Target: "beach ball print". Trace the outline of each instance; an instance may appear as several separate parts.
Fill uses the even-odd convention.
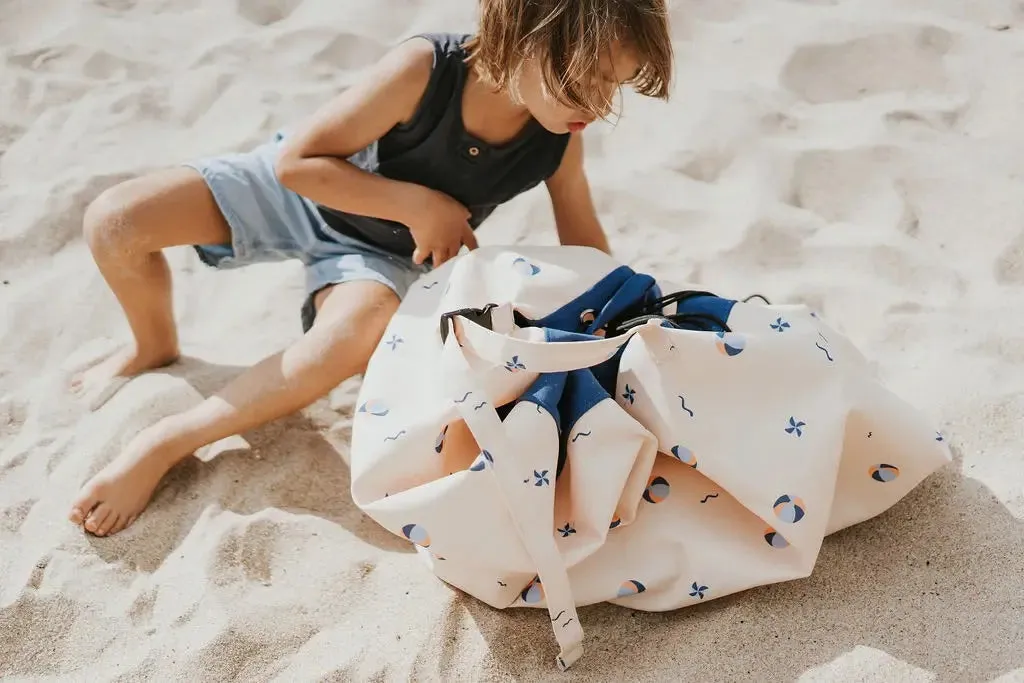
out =
[[[883,483],[887,483],[895,480],[899,476],[900,472],[899,468],[893,465],[885,464],[879,464],[869,468],[869,474],[873,480]]]
[[[667,499],[670,493],[670,486],[668,481],[664,477],[656,476],[649,483],[643,495],[644,500],[653,504],[657,504],[662,502]]]
[[[487,450],[483,450],[474,461],[469,470],[473,472],[479,472],[485,470],[488,464],[489,463],[493,464],[493,459],[491,455]]]
[[[523,257],[517,257],[513,262],[513,269],[519,274],[527,277],[531,277],[536,275],[540,272],[540,268],[533,264]]]
[[[671,452],[674,457],[684,464],[695,469],[697,468],[697,459],[693,451],[683,446],[676,445],[672,447]]]
[[[795,523],[800,521],[805,515],[805,506],[803,501],[795,496],[783,495],[776,500],[773,507],[774,513],[781,521],[789,523]]]
[[[764,536],[765,541],[772,547],[776,549],[783,549],[789,547],[789,542],[780,534],[775,530],[770,528],[765,531]]]
[[[358,413],[365,413],[377,417],[382,417],[388,415],[389,409],[383,401],[379,399],[370,399],[363,403],[358,409]]]
[[[614,529],[620,526],[622,522],[620,517],[617,514],[612,520],[609,525],[609,530]]]
[[[404,536],[415,544],[426,549],[430,546],[430,538],[425,528],[417,524],[408,524],[402,527],[402,532]]]
[[[442,451],[444,446],[446,435],[448,429],[448,425],[445,425],[444,427],[437,437],[436,436],[434,447],[435,453],[440,454]]]
[[[739,355],[744,349],[746,345],[746,339],[743,335],[721,331],[716,333],[716,346],[721,354],[731,357]]]
[[[636,595],[645,591],[646,589],[645,585],[639,581],[633,580],[628,580],[621,584],[617,592],[617,597],[622,598]]]
[[[521,599],[527,604],[538,604],[543,601],[545,596],[541,581],[538,576],[526,586],[520,594]]]

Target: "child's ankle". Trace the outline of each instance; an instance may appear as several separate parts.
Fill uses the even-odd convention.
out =
[[[198,430],[190,424],[183,414],[176,414],[161,419],[145,429],[138,437],[146,441],[149,450],[165,454],[171,459],[180,459],[188,454],[193,452],[205,444],[201,442],[201,437]]]

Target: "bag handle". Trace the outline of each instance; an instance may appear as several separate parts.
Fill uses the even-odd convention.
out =
[[[484,405],[476,401],[464,401],[454,403],[480,447],[490,455],[488,461],[499,486],[499,491],[520,539],[534,563],[544,592],[555,638],[561,648],[556,663],[563,672],[583,655],[583,631],[579,621],[567,571],[549,522],[542,517],[546,510],[529,499],[531,495],[523,491],[522,472],[516,469],[517,453],[508,440],[505,427],[489,399]],[[464,398],[468,392],[484,398],[490,399],[474,380],[475,375],[466,356],[466,350],[458,341],[456,335],[446,335],[442,353],[442,361],[453,394]],[[503,337],[487,330],[488,334]]]
[[[493,316],[507,312],[508,305],[499,306],[491,304],[481,309],[462,309],[442,314],[440,328],[441,337],[446,346],[451,331],[454,330],[460,346],[466,347],[476,356],[494,365],[502,366],[511,361],[513,356],[519,356],[530,360],[526,370],[539,373],[569,371],[591,367],[611,358],[619,349],[626,345],[634,334],[650,334],[646,330],[661,327],[662,320],[655,318],[626,331],[621,335],[605,339],[589,339],[574,341],[535,341],[493,331],[489,326]],[[571,333],[563,333],[566,338],[572,338]]]

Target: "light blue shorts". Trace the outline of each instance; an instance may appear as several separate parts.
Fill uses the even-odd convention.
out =
[[[305,264],[307,296],[301,310],[303,331],[309,331],[316,314],[313,299],[316,293],[329,285],[362,280],[376,281],[388,287],[401,299],[410,286],[427,268],[374,246],[337,232],[326,224],[311,201],[282,186],[275,175],[274,164],[283,135],[278,132],[273,140],[247,153],[232,153],[185,163],[202,175],[231,231],[231,244],[194,246],[200,258],[207,265],[219,268],[235,268],[255,263],[297,259]]]

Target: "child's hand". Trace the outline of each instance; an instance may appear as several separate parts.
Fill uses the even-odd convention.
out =
[[[478,244],[469,223],[470,211],[459,202],[444,193],[423,187],[425,191],[414,212],[414,218],[407,223],[416,244],[412,260],[419,266],[429,257],[434,268],[438,267],[457,254],[463,243],[471,250],[477,248]]]

